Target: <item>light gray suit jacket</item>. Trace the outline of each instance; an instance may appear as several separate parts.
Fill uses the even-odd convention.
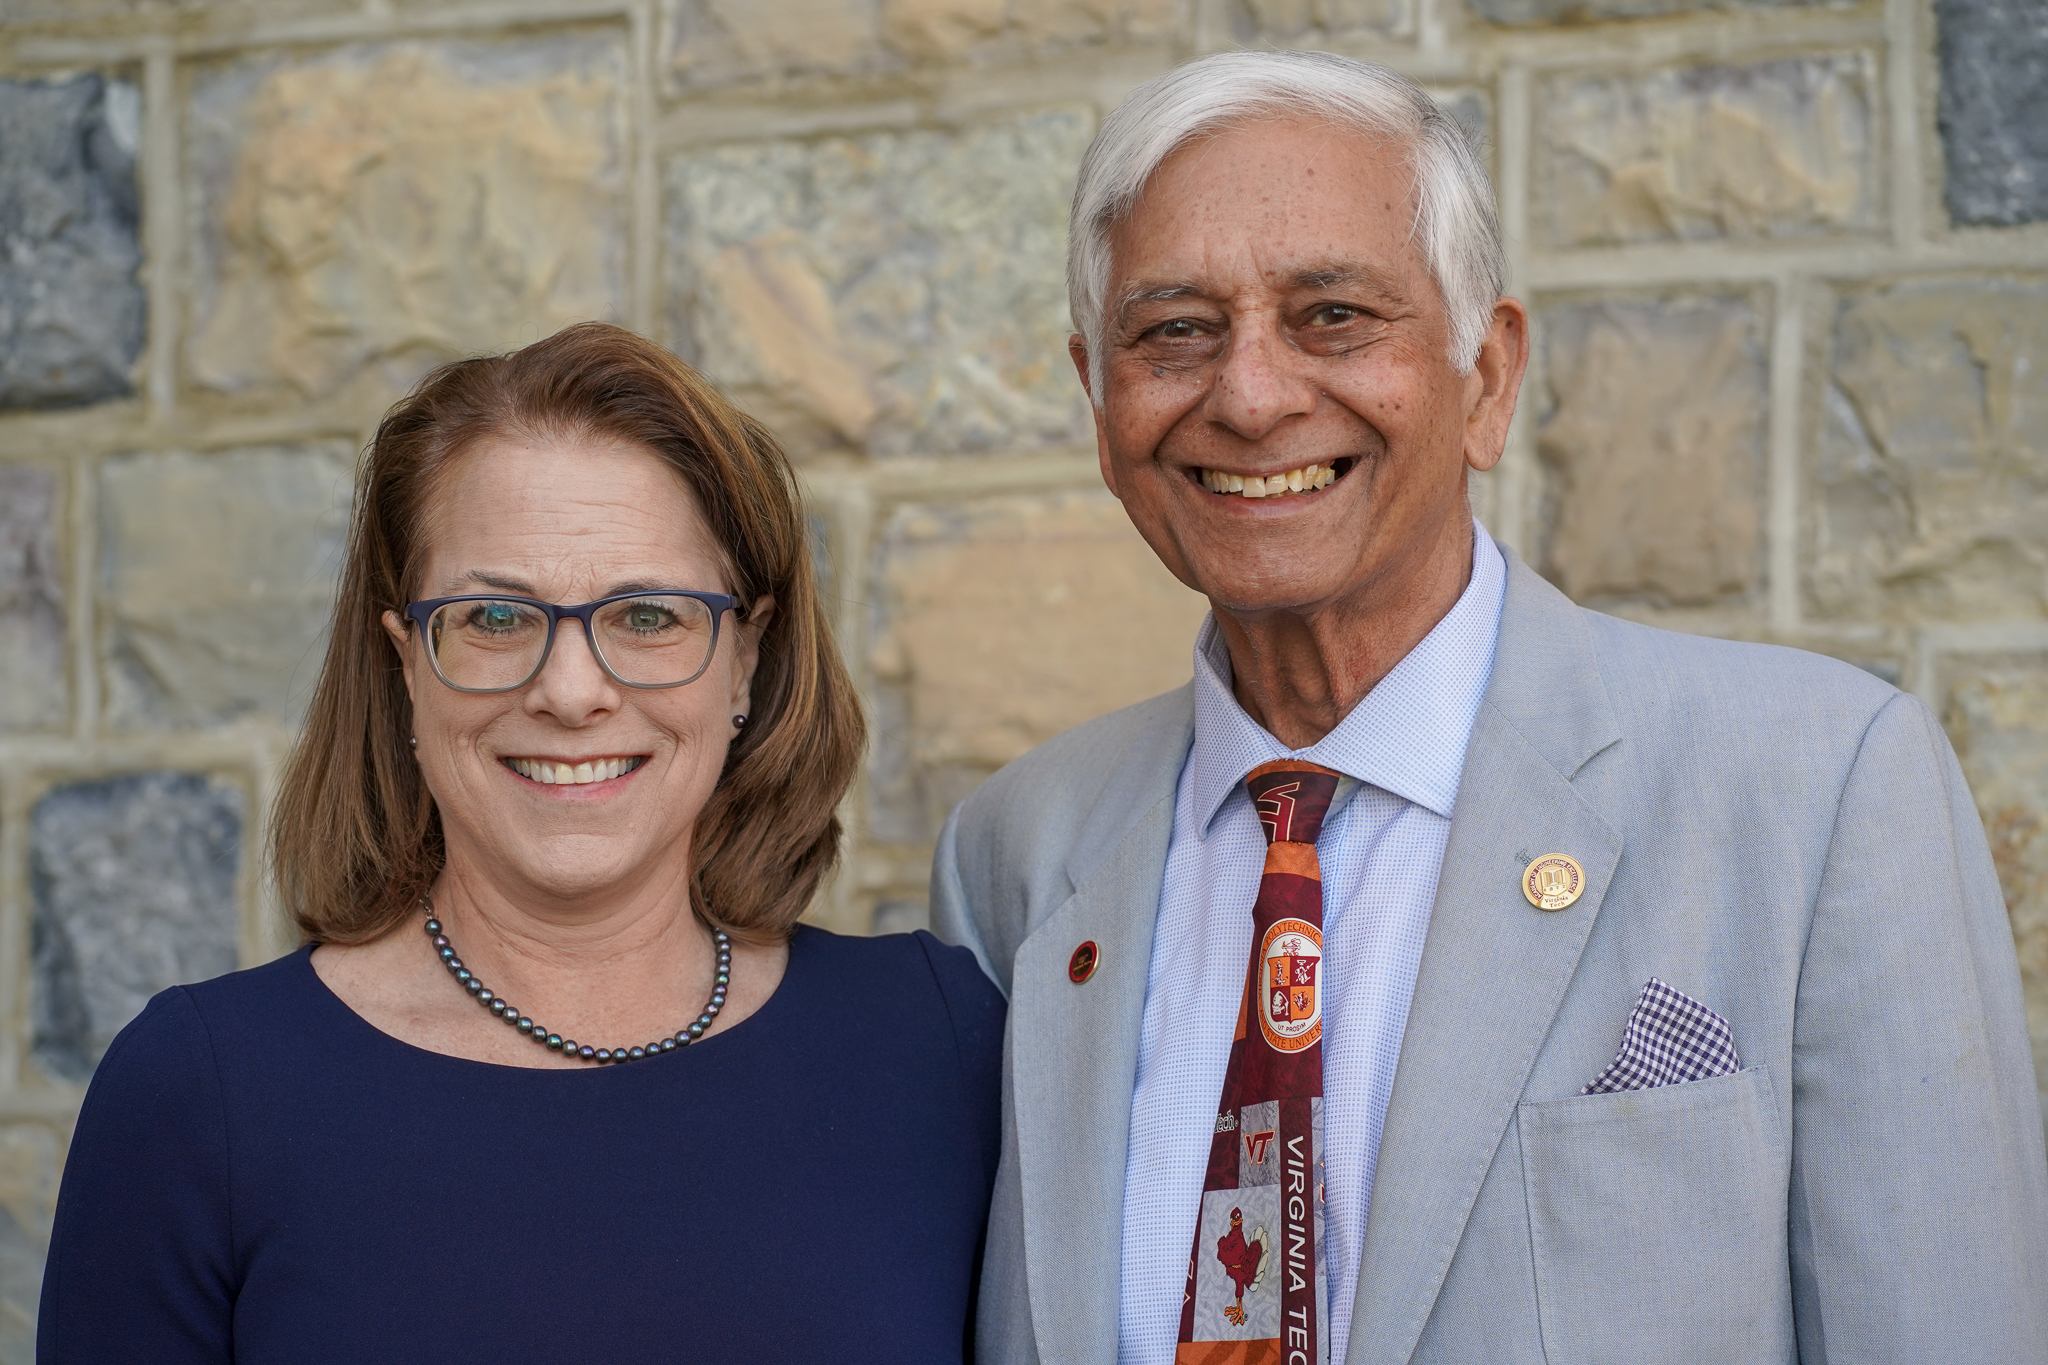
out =
[[[2012,939],[1978,817],[1943,732],[1919,701],[1850,666],[1795,651],[1664,633],[1579,609],[1512,556],[1494,673],[1474,728],[1381,1144],[1348,1349],[1348,1364],[1551,1362],[2048,1362],[2048,1170]],[[1002,1151],[978,1313],[980,1361],[1107,1365],[1116,1355],[1126,1148],[1139,1029],[1178,778],[1192,741],[1192,691],[1185,688],[1070,731],[1002,770],[945,827],[932,880],[938,933],[971,948],[1010,997]],[[1579,1095],[1613,1057],[1639,990],[1655,975],[1727,1018],[1745,1069],[1717,1079],[1626,1093]],[[1559,851],[1583,864],[1587,890],[1568,910],[1539,913],[1519,890],[1525,863]],[[1100,967],[1080,986],[1068,980],[1068,956],[1083,939],[1099,944]]]

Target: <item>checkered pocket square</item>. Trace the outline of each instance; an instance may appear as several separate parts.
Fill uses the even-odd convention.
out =
[[[1654,977],[1645,984],[1625,1029],[1622,1045],[1613,1062],[1580,1092],[1587,1095],[1660,1087],[1732,1074],[1741,1068],[1728,1023],[1711,1009]]]

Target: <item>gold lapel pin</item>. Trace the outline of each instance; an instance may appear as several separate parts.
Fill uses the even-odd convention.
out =
[[[1068,973],[1070,980],[1076,984],[1084,983],[1092,976],[1099,962],[1099,951],[1095,942],[1090,940],[1083,942],[1075,948],[1070,958]]]
[[[1576,860],[1565,854],[1549,854],[1535,859],[1528,864],[1522,879],[1522,888],[1527,899],[1534,906],[1543,911],[1559,911],[1571,905],[1581,896],[1585,882],[1583,870]]]

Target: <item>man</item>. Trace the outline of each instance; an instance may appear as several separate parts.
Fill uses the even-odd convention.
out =
[[[1580,610],[1474,527],[1465,481],[1500,458],[1528,351],[1526,311],[1500,294],[1501,256],[1489,187],[1463,138],[1423,92],[1388,71],[1328,55],[1230,53],[1190,64],[1138,91],[1105,124],[1080,173],[1070,258],[1075,363],[1095,405],[1102,474],[1161,561],[1212,603],[1190,686],[1070,732],[1003,770],[953,815],[933,875],[934,924],[975,951],[1011,997],[1003,1152],[980,1299],[979,1350],[985,1362],[2039,1361],[2048,1358],[2048,1176],[2010,932],[1974,808],[1941,731],[1920,703],[1856,669],[1802,653],[1667,634]]]

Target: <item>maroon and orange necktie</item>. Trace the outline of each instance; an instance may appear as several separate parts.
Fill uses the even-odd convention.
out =
[[[1344,777],[1331,769],[1284,759],[1254,768],[1245,781],[1269,843],[1253,912],[1253,946],[1215,1123],[1180,1324],[1175,1365],[1325,1365],[1328,1359],[1326,1257],[1323,1243],[1322,890],[1315,844]]]

